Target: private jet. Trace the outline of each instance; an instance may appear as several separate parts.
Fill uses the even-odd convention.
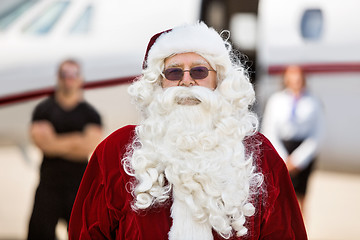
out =
[[[105,0],[25,0],[0,16],[0,120],[0,144],[15,144],[23,146],[29,143],[27,128],[30,122],[31,112],[35,105],[54,90],[56,66],[62,59],[70,57],[79,59],[82,63],[86,80],[85,87],[85,97],[99,109],[103,116],[107,134],[122,125],[138,122],[139,116],[131,104],[126,91],[127,86],[141,71],[141,64],[148,39],[155,33],[186,22],[194,22],[200,19],[219,30],[229,29],[231,33],[230,38],[234,46],[244,54],[244,59],[250,71],[257,95],[256,111],[261,118],[267,100],[271,94],[281,88],[281,72],[288,64],[299,64],[304,68],[310,89],[323,101],[326,117],[326,136],[322,145],[320,160],[321,166],[356,171],[360,170],[360,149],[357,142],[360,131],[357,125],[360,120],[360,112],[355,109],[360,103],[360,30],[357,25],[360,20],[357,10],[360,6],[358,0],[244,0],[240,1],[234,0],[185,0],[181,2],[170,0],[137,0],[127,1]]]

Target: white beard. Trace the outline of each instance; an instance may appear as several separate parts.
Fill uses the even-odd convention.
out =
[[[246,234],[247,230],[244,226],[246,217],[254,214],[254,206],[249,203],[251,182],[254,175],[254,169],[251,158],[247,158],[242,140],[249,132],[239,114],[235,111],[230,103],[226,102],[220,94],[202,87],[175,87],[169,88],[158,94],[156,99],[151,103],[148,109],[147,118],[137,128],[137,140],[133,151],[128,157],[128,167],[139,182],[135,187],[134,192],[136,198],[135,207],[141,209],[149,208],[153,204],[166,201],[172,193],[173,201],[171,212],[173,223],[169,236],[170,240],[187,239],[213,239],[212,228],[225,238],[230,238],[234,229],[238,236]],[[167,186],[164,177],[168,182]]]
[[[172,205],[171,212],[171,216],[173,219],[173,224],[169,233],[169,240],[200,240],[198,239],[205,240],[213,240],[212,230],[212,226],[207,222],[202,223],[202,222],[195,221],[192,213],[184,202],[175,197]]]

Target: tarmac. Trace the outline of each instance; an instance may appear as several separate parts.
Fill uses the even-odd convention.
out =
[[[360,173],[350,173],[317,169],[310,178],[308,195],[305,202],[304,217],[309,239],[314,240],[360,240]],[[0,239],[13,240],[17,239],[21,240],[26,238],[28,223],[32,208],[35,191],[39,178],[40,152],[34,147],[29,147],[23,151],[19,148],[15,146],[2,146],[0,149],[0,187],[1,193],[0,204]],[[64,222],[59,222],[57,229],[57,235],[60,240],[67,240],[67,235],[66,228]]]

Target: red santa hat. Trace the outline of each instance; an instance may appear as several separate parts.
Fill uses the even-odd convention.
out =
[[[143,69],[149,68],[153,67],[153,63],[159,60],[163,60],[168,57],[175,54],[190,52],[194,52],[201,55],[205,54],[214,56],[218,59],[224,62],[218,64],[225,65],[230,62],[229,54],[225,42],[217,32],[213,28],[209,27],[203,22],[199,22],[195,24],[179,26],[156,34],[151,38],[148,45],[143,63]]]

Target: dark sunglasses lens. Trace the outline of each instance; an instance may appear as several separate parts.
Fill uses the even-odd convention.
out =
[[[208,69],[205,67],[195,67],[190,70],[190,76],[194,79],[203,79],[207,77],[208,75]]]
[[[164,71],[165,78],[169,80],[177,80],[175,81],[181,80],[181,79],[183,75],[183,70],[179,68],[169,68]]]

